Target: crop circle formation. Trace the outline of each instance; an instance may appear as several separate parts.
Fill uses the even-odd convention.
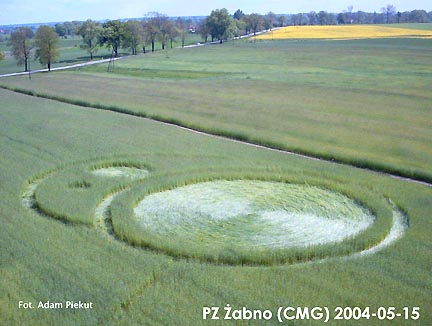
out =
[[[304,247],[342,241],[357,234],[371,225],[374,221],[374,216],[366,209],[344,195],[316,187],[274,182],[240,180],[236,181],[217,181],[195,184],[146,196],[134,210],[136,218],[144,228],[159,235],[193,242],[202,246],[230,246],[234,248],[249,248],[253,247],[270,248],[287,248]]]
[[[323,187],[268,180],[267,181],[241,178],[204,181],[176,187],[168,182],[164,187],[172,189],[155,191],[162,180],[145,168],[145,164],[105,163],[91,166],[86,162],[49,172],[29,183],[23,194],[22,205],[46,217],[50,217],[72,225],[82,224],[93,227],[115,239],[177,257],[191,258],[203,261],[230,264],[254,264],[297,263],[331,257],[351,256],[356,257],[377,252],[402,236],[407,226],[405,215],[389,202],[381,200],[379,205],[368,201],[364,204],[341,193]]]

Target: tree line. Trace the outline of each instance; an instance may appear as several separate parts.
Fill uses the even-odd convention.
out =
[[[70,22],[58,23],[53,27],[42,25],[35,32],[29,27],[20,27],[11,33],[9,43],[18,65],[24,65],[24,70],[28,71],[32,55],[50,70],[51,64],[59,59],[59,37],[66,37],[70,35],[80,35],[82,40],[81,48],[88,52],[91,60],[101,46],[105,46],[112,50],[113,56],[117,57],[120,48],[129,49],[133,55],[142,52],[155,51],[155,43],[160,44],[162,50],[173,46],[174,40],[180,39],[183,47],[188,33],[196,32],[200,34],[205,42],[217,40],[221,43],[225,40],[248,34],[255,34],[261,30],[270,30],[275,27],[294,25],[366,24],[393,23],[419,23],[432,22],[432,12],[427,13],[423,10],[415,10],[408,12],[398,12],[394,6],[389,4],[381,9],[380,13],[368,13],[360,11],[355,12],[352,5],[339,14],[329,13],[324,11],[286,15],[277,15],[271,12],[263,15],[257,13],[245,14],[239,9],[232,15],[225,9],[217,9],[212,11],[209,16],[197,21],[191,19],[171,18],[164,14],[156,12],[148,13],[143,19],[126,21],[112,20],[102,23],[89,19],[84,22]],[[0,60],[4,58],[4,54],[0,52]]]
[[[398,11],[395,6],[389,4],[381,8],[379,12],[374,12],[354,11],[353,6],[348,6],[347,9],[339,13],[329,13],[325,11],[320,11],[318,12],[312,11],[308,13],[300,13],[293,15],[287,15],[286,25],[325,25],[348,24],[381,24],[404,23],[432,23],[432,12],[427,12],[424,10],[415,10],[402,12]]]
[[[9,44],[12,48],[12,53],[16,60],[18,65],[24,65],[24,71],[29,71],[30,58],[33,54],[35,59],[39,59],[40,63],[47,66],[50,71],[51,64],[60,58],[58,48],[59,38],[69,35],[80,35],[82,40],[81,48],[86,50],[92,60],[100,47],[105,46],[112,50],[113,56],[117,57],[120,48],[129,49],[134,56],[141,50],[146,54],[148,46],[154,52],[156,42],[160,43],[163,51],[169,44],[173,48],[173,41],[179,37],[184,47],[187,34],[192,30],[190,22],[182,18],[171,19],[166,15],[159,13],[149,13],[145,19],[128,21],[112,20],[102,23],[90,19],[80,23],[67,23],[57,24],[53,27],[45,25],[39,27],[35,32],[29,27],[20,27],[10,34]]]
[[[21,27],[11,34],[9,41],[9,43],[12,47],[12,53],[16,60],[18,65],[24,65],[24,71],[30,71],[30,60],[33,48],[36,47],[36,51],[34,53],[34,58],[39,59],[40,63],[47,66],[49,71],[51,68],[51,63],[55,61],[59,58],[59,51],[58,47],[59,39],[58,35],[52,27],[46,26],[40,26],[35,33],[28,27]]]

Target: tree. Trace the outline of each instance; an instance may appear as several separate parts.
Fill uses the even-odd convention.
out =
[[[177,26],[171,21],[169,21],[168,32],[168,37],[170,41],[170,47],[173,48],[173,41],[174,41],[176,37],[180,35],[180,32]]]
[[[285,25],[286,21],[286,17],[284,15],[281,15],[278,17],[278,21],[279,27],[283,27]]]
[[[357,17],[356,22],[359,24],[364,24],[368,22],[368,15],[367,13],[362,11],[358,11],[356,14],[356,19]]]
[[[33,31],[28,27],[19,27],[16,31],[11,34],[10,38],[9,43],[12,47],[12,53],[17,61],[17,65],[21,65],[24,64],[24,70],[26,73],[29,69],[29,62],[31,51],[33,47],[32,39],[34,35]]]
[[[246,15],[239,9],[234,13],[233,18],[237,20],[242,20],[242,18]]]
[[[74,35],[74,32],[81,23],[77,21],[70,21],[68,22],[64,22],[63,24],[66,29],[66,35]]]
[[[426,11],[424,10],[414,10],[409,13],[409,21],[412,23],[425,23],[429,22],[428,16]],[[400,17],[399,15],[398,17]]]
[[[385,7],[381,8],[382,13],[385,15],[386,19],[386,22],[388,25],[390,17],[396,13],[396,9],[393,5],[389,4]]]
[[[306,16],[302,13],[300,13],[296,15],[293,15],[292,19],[292,23],[295,25],[301,25],[299,26],[306,24],[304,23]]]
[[[161,43],[162,50],[164,50],[166,46],[171,34],[174,34],[173,29],[173,25],[166,15],[162,15],[158,18],[160,19],[158,23],[159,34],[158,36]]]
[[[165,44],[167,40],[168,29],[166,27],[167,22],[168,18],[167,15],[158,12],[154,12],[151,21],[157,33],[157,38],[161,44],[161,47],[163,51],[165,48]]]
[[[210,32],[209,27],[207,23],[207,19],[203,19],[198,23],[197,28],[198,33],[201,35],[204,40],[205,44],[208,40],[208,36],[210,35]]]
[[[148,41],[151,43],[151,51],[154,52],[155,48],[155,44],[156,38],[159,32],[159,30],[153,25],[151,21],[146,21],[144,24],[144,29],[147,36]]]
[[[232,19],[231,22],[230,26],[227,29],[224,35],[224,39],[228,39],[238,37],[240,36],[240,31],[238,27],[237,22],[241,22],[240,21],[236,19]]]
[[[276,15],[272,12],[268,12],[263,18],[264,23],[263,24],[265,29],[270,30],[276,25]]]
[[[116,58],[118,55],[118,50],[121,45],[122,40],[123,36],[123,32],[122,23],[118,20],[112,20],[107,22],[102,25],[102,29],[99,38],[99,43],[102,47],[102,45],[106,45],[107,47],[111,47],[114,54]]]
[[[348,15],[347,19],[349,24],[352,24],[353,22],[353,8],[355,8],[351,5],[350,5],[346,8],[348,9],[347,13]]]
[[[151,42],[152,52],[154,52],[155,45],[155,41],[158,39],[161,43],[163,49],[165,48],[165,44],[168,39],[168,35],[169,27],[167,26],[168,18],[165,14],[162,14],[158,12],[151,12],[147,14],[147,19],[145,23],[145,27],[148,37]]]
[[[345,24],[345,13],[339,13],[337,16],[337,23],[340,24]]]
[[[233,19],[232,24],[236,25],[233,28],[234,33],[233,33],[235,37],[239,37],[244,34],[245,34],[246,28],[246,24],[243,18],[242,20]]]
[[[63,37],[67,35],[67,26],[63,23],[57,23],[55,26],[55,30],[57,34],[61,37]]]
[[[222,43],[227,30],[230,27],[232,19],[227,9],[223,8],[224,9],[219,9],[213,10],[206,20],[206,23],[208,27],[212,40],[217,39]]]
[[[132,55],[137,55],[137,49],[139,44],[141,43],[143,35],[142,30],[142,25],[137,21],[127,21],[123,26],[123,35],[122,47],[125,48],[129,47],[131,49]]]
[[[47,65],[49,72],[51,68],[51,63],[55,61],[59,58],[59,48],[58,50],[59,37],[54,28],[44,25],[46,26],[40,26],[36,32],[35,37],[35,42],[37,47],[36,54],[36,58],[39,58],[40,63],[43,65]]]
[[[324,11],[320,11],[317,15],[317,20],[320,25],[327,25],[328,23],[328,13]]]
[[[5,59],[5,56],[1,50],[0,48],[0,61]]]
[[[149,40],[149,36],[146,27],[146,23],[145,21],[141,21],[140,24],[140,29],[139,29],[141,34],[140,37],[142,46],[142,50],[145,55],[146,52],[146,48],[148,44]]]
[[[318,16],[316,12],[315,11],[311,11],[308,15],[309,23],[311,25],[317,25],[318,23]]]
[[[247,29],[251,31],[256,35],[256,32],[260,30],[263,27],[264,21],[263,17],[259,14],[257,13],[253,13],[251,14],[246,16],[245,18]]]
[[[337,15],[332,13],[329,13],[327,19],[327,24],[330,25],[336,25],[337,23]]]
[[[187,25],[184,19],[180,17],[178,17],[176,21],[176,27],[178,31],[178,33],[181,39],[182,45],[183,48],[185,45],[185,40],[188,33]]]
[[[400,21],[402,14],[399,10],[396,15],[397,15],[397,22],[399,25]]]
[[[79,28],[78,26],[76,33],[83,38],[83,45],[81,45],[81,48],[86,50],[90,55],[90,59],[93,60],[93,54],[97,53],[98,49],[98,40],[100,36],[101,31],[101,27],[99,23],[89,19],[83,23]]]

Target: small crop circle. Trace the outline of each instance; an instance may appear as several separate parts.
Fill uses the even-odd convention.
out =
[[[135,218],[146,233],[151,233],[163,238],[183,243],[189,243],[198,248],[212,248],[229,247],[235,250],[304,248],[331,243],[338,243],[355,236],[373,224],[375,218],[369,210],[342,194],[318,187],[275,182],[244,180],[236,181],[214,181],[195,184],[145,196],[134,209]]]
[[[92,174],[99,177],[105,177],[112,178],[121,177],[131,179],[133,180],[142,179],[148,176],[149,171],[145,169],[135,167],[123,166],[111,166],[109,167],[99,168],[92,170]]]

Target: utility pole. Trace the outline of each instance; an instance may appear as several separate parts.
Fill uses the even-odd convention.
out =
[[[30,65],[30,61],[28,58],[28,72],[29,80],[31,80],[31,70]]]
[[[110,59],[108,67],[107,72],[114,72],[114,48],[113,48]]]

